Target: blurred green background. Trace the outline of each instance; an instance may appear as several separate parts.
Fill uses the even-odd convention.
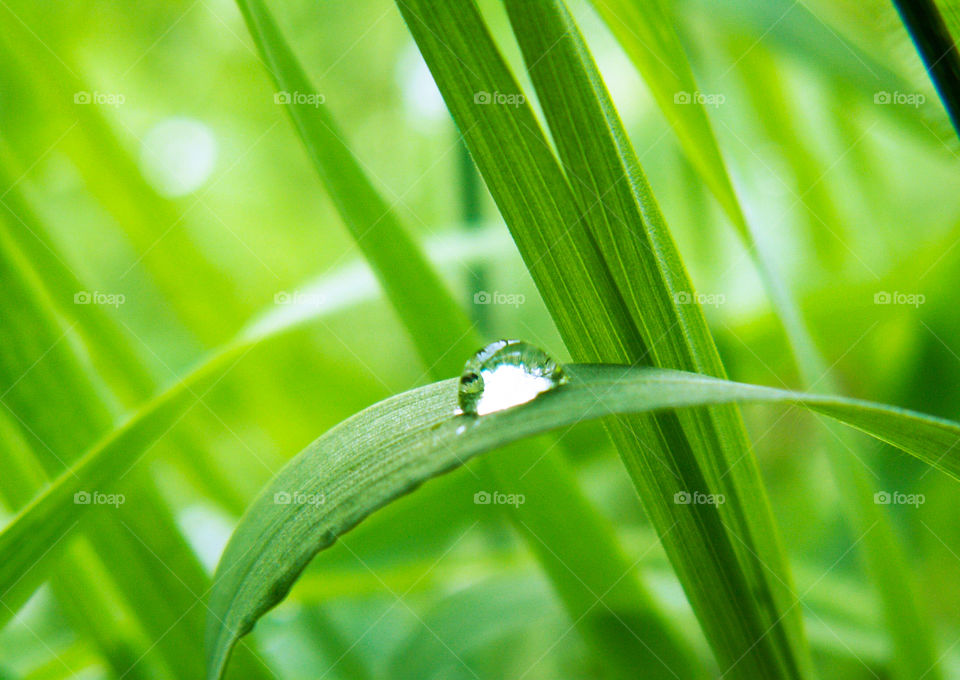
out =
[[[7,305],[27,315],[51,310],[63,333],[51,350],[34,352],[38,367],[70,352],[88,384],[86,393],[52,379],[26,396],[66,423],[96,398],[113,423],[242,331],[304,319],[295,331],[260,342],[168,433],[134,475],[152,488],[149,497],[127,490],[123,520],[111,506],[91,509],[129,544],[87,560],[86,574],[109,573],[97,598],[61,598],[62,588],[42,587],[0,633],[0,678],[131,677],[190,677],[168,667],[162,650],[192,618],[205,616],[202,588],[242,510],[283,463],[326,429],[375,401],[425,382],[425,370],[311,168],[236,8],[230,1],[41,3],[6,0],[0,10],[0,194],[6,246],[28,261],[39,281],[58,280],[44,301],[7,296]],[[758,238],[799,298],[820,350],[846,394],[956,419],[960,379],[958,143],[895,10],[887,2],[783,2],[683,0],[670,6],[697,76],[726,161]],[[288,599],[259,625],[248,646],[279,678],[592,677],[595,670],[548,584],[497,508],[472,502],[482,483],[468,468],[435,481],[379,513],[313,562]],[[270,6],[365,170],[417,237],[488,339],[517,336],[565,357],[561,342],[393,3],[283,0]],[[702,299],[731,379],[778,386],[798,386],[790,355],[749,259],[626,56],[589,5],[571,2]],[[866,678],[879,673],[891,653],[839,508],[843,500],[827,469],[823,423],[795,409],[746,407],[747,423],[795,573],[813,648],[824,677]],[[857,453],[877,491],[923,494],[924,504],[890,506],[950,675],[959,676],[960,532],[954,516],[955,482],[892,449],[865,438]],[[598,424],[580,426],[565,437],[566,451],[591,497],[609,517],[667,610],[706,656],[695,620],[642,512],[631,483]],[[32,493],[16,498],[11,449],[41,442],[6,399],[0,425],[4,429],[8,518]],[[521,64],[500,3],[481,2],[501,49]],[[83,333],[71,315],[76,304],[97,307],[117,333]],[[158,613],[121,599],[114,580],[156,589]],[[4,310],[4,343],[29,331]],[[0,385],[3,397],[31,386],[31,378]],[[92,443],[65,431],[62,446]],[[118,622],[114,640],[95,620]],[[147,619],[174,623],[154,630]]]

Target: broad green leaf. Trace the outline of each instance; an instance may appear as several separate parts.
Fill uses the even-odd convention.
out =
[[[392,397],[365,410],[328,431],[292,460],[256,499],[236,529],[218,565],[210,605],[214,613],[208,633],[208,680],[220,678],[233,646],[240,637],[249,632],[258,619],[283,598],[312,557],[378,509],[435,476],[452,470],[475,456],[529,436],[609,415],[742,402],[797,404],[829,416],[891,444],[960,480],[960,424],[897,408],[845,398],[808,394],[731,382],[702,375],[662,369],[605,365],[570,365],[570,383],[521,406],[477,418],[455,415],[457,380],[442,381]],[[623,604],[614,601],[607,604],[616,612]],[[715,502],[725,504],[731,499],[716,497]],[[684,533],[683,538],[694,541],[695,535]],[[674,501],[684,505],[686,495]],[[705,506],[690,503],[694,510]]]

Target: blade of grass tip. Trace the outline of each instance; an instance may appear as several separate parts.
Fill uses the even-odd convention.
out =
[[[707,168],[705,180],[717,195],[751,256],[784,331],[804,387],[820,384],[824,391],[832,392],[836,390],[799,309],[786,284],[757,244],[734,192],[702,103],[692,98],[675,98],[699,91],[681,44],[660,1],[640,3],[635,0],[594,0],[594,4],[656,95],[656,100],[678,134],[684,151],[698,169]],[[864,536],[860,552],[884,605],[886,626],[894,642],[896,665],[905,678],[927,673],[936,666],[937,656],[931,630],[912,592],[912,580],[903,553],[887,515],[874,503],[870,480],[852,454],[856,445],[846,431],[833,432],[842,447],[828,456],[840,489],[852,490],[844,496],[846,513],[857,534]],[[766,100],[763,109],[771,109]]]
[[[587,214],[596,201],[578,205],[529,107],[491,39],[474,3],[447,4],[428,0],[402,0],[398,5],[471,149],[475,159],[575,360],[622,362],[648,361],[647,346],[659,344],[659,336],[646,340],[626,307],[636,290],[621,291],[594,243],[596,236],[581,226],[597,227],[596,218]],[[632,419],[612,429],[623,457],[722,664],[736,675],[801,676],[805,645],[793,643],[801,622],[794,607],[786,602],[790,591],[764,496],[754,464],[732,466],[733,476],[723,478],[734,459],[697,457],[676,416],[667,414],[651,419]],[[713,494],[724,488],[734,502],[723,509],[682,506],[674,503],[674,495],[690,489]],[[660,295],[651,308],[658,312],[677,313],[656,272],[642,271]],[[766,557],[751,554],[727,529],[732,528]],[[739,421],[723,435],[743,440]],[[635,235],[629,233],[623,249],[637,248]],[[761,559],[784,581],[775,583]],[[751,513],[743,511],[743,499],[750,499]],[[676,323],[651,330],[665,333]],[[703,324],[691,330],[705,333]]]
[[[611,365],[568,365],[569,383],[522,405],[480,417],[452,415],[457,398],[457,379],[446,380],[399,394],[370,407],[332,428],[295,457],[263,490],[233,533],[219,565],[211,600],[212,610],[224,621],[208,659],[208,680],[216,680],[223,672],[233,645],[252,628],[259,618],[284,598],[312,558],[377,510],[434,477],[459,467],[475,456],[529,436],[608,415],[729,403],[738,401],[795,404],[826,413],[893,444],[931,464],[960,473],[960,424],[869,402],[748,385],[680,371]],[[277,494],[324,499],[322,503],[277,503]]]
[[[498,486],[510,488],[538,501],[538,510],[525,513],[523,522],[516,513],[508,516],[540,560],[577,627],[600,651],[602,657],[609,657],[626,675],[640,663],[656,676],[674,667],[692,673],[695,657],[658,611],[636,578],[621,579],[615,594],[620,601],[632,598],[636,606],[613,627],[609,626],[608,607],[601,594],[610,589],[609,574],[619,577],[632,570],[629,560],[617,547],[612,528],[590,505],[572,474],[539,449],[512,450],[511,466],[493,461],[486,472]],[[464,360],[481,345],[478,335],[392,210],[372,186],[325,109],[291,102],[287,105],[294,124],[328,192],[412,338],[427,368],[427,374],[438,378],[460,373]],[[256,0],[242,0],[238,3],[276,86],[282,90],[308,92],[314,89],[264,4]],[[553,527],[564,524],[577,527],[578,541],[569,540],[569,534],[556,535]],[[585,564],[579,557],[582,543],[593,546],[593,564]],[[647,634],[647,640],[638,637],[638,631]]]

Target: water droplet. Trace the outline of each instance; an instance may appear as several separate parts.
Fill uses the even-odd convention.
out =
[[[519,340],[499,340],[488,345],[475,354],[465,365],[459,383],[457,414],[482,415],[506,409],[530,401],[540,394],[568,382],[561,365],[538,347]]]

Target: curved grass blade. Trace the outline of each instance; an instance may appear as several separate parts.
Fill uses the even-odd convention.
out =
[[[210,602],[207,679],[216,680],[223,675],[233,645],[271,608],[283,599],[310,560],[373,512],[432,478],[458,467],[475,456],[529,436],[609,415],[740,402],[791,403],[823,413],[885,441],[960,479],[960,424],[889,406],[845,398],[806,394],[727,381],[702,375],[662,369],[605,365],[570,365],[570,383],[523,405],[481,417],[455,416],[457,380],[447,380],[403,393],[370,407],[328,431],[292,460],[256,499],[236,529],[219,563]],[[289,502],[297,498],[317,500],[311,503]]]
[[[129,400],[150,393],[154,386],[152,378],[138,355],[133,350],[129,342],[106,312],[97,305],[73,305],[74,296],[86,288],[59,256],[46,230],[10,175],[10,160],[5,145],[0,139],[0,185],[3,189],[0,201],[0,226],[28,257],[48,291],[52,302],[61,313],[75,323],[78,331],[91,349],[96,367],[108,380],[122,399]]]
[[[120,600],[110,586],[111,580],[102,561],[97,558],[89,541],[60,540],[59,533],[48,537],[52,544],[43,545],[45,560],[64,559],[48,572],[41,567],[49,581],[50,590],[63,610],[65,618],[75,626],[83,625],[87,644],[92,641],[94,653],[102,654],[113,667],[128,670],[131,678],[147,678],[154,674],[149,663],[133,668],[132,662],[150,643],[149,638],[126,610],[128,606]],[[5,409],[0,409],[0,446],[4,467],[0,480],[0,497],[7,508],[20,508],[28,504],[34,491],[47,483],[48,477],[38,462],[33,451],[21,433],[20,427]],[[4,627],[35,589],[29,573],[22,573],[15,580],[7,581],[0,591],[0,627]],[[120,631],[116,624],[117,619],[85,616],[84,611],[118,611],[125,611],[120,620],[127,622]]]
[[[72,504],[72,493],[89,487],[99,479],[103,484],[123,477],[126,470],[138,457],[147,455],[151,432],[154,436],[174,426],[179,418],[196,403],[196,395],[204,396],[206,388],[217,381],[241,358],[262,342],[268,343],[302,327],[317,316],[330,313],[339,308],[323,306],[319,309],[301,310],[290,316],[277,316],[275,306],[253,320],[234,342],[222,347],[164,392],[143,404],[127,421],[93,447],[75,466],[87,480],[86,486],[79,484],[62,490],[63,478],[71,476],[68,470],[31,502],[30,489],[44,485],[43,477],[10,474],[9,482],[21,481],[12,507],[22,507],[18,515],[31,520],[12,520],[0,533],[0,591],[5,607],[0,608],[0,626],[17,610],[46,578],[57,551],[47,551],[42,536],[65,543],[89,506]],[[347,285],[354,293],[359,287],[360,295],[354,302],[372,299],[378,294],[372,276],[358,284],[355,277],[345,277],[335,274],[314,284],[326,293],[319,297],[325,300],[342,299]],[[456,247],[476,252],[475,242],[467,241]],[[13,446],[14,438],[6,435],[2,440],[9,446]],[[85,468],[89,459],[100,460],[89,469]],[[342,273],[352,271],[349,264]]]
[[[676,133],[686,156],[716,197],[748,251],[786,333],[796,346],[809,347],[814,346],[802,315],[793,300],[787,286],[760,250],[735,191],[703,103],[694,95],[700,91],[685,51],[673,25],[672,18],[661,0],[646,1],[632,0],[592,0],[592,4],[607,24],[650,88],[658,105]],[[816,363],[802,350],[796,357],[803,371],[818,375]]]
[[[97,444],[44,489],[42,493],[21,509],[13,520],[0,531],[0,555],[5,556],[0,565],[0,588],[5,606],[0,612],[0,624],[15,611],[46,577],[48,560],[40,561],[49,546],[66,540],[90,506],[74,504],[74,495],[88,489],[106,488],[124,476],[134,463],[147,454],[156,438],[168,430],[199,400],[197,394],[203,395],[203,387],[215,379],[248,350],[248,346],[236,345],[219,355],[157,398],[147,403],[136,415]]]

